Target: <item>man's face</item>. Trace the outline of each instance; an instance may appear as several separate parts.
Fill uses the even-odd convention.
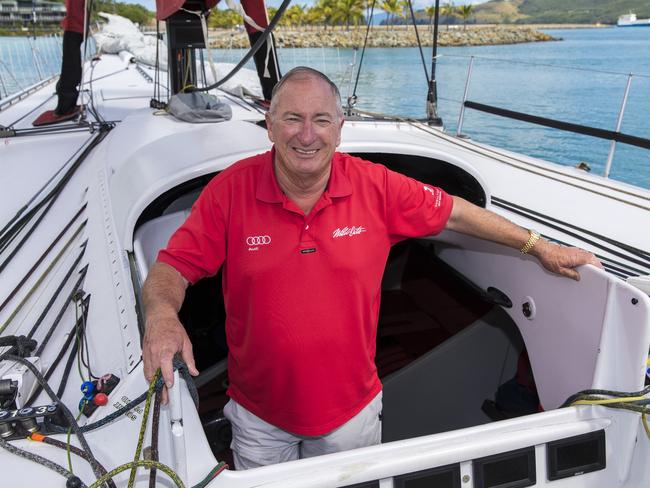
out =
[[[275,162],[278,169],[292,178],[307,180],[318,177],[329,170],[333,154],[340,143],[341,129],[344,120],[339,114],[338,101],[328,84],[317,77],[307,75],[289,80],[276,95],[273,113],[267,113],[266,118],[269,138],[275,145],[276,153]]]

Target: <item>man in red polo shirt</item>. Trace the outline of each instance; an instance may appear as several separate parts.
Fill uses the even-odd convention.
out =
[[[177,316],[188,284],[216,273],[223,264],[223,288],[227,314],[226,327],[229,349],[229,402],[224,412],[233,424],[233,451],[237,468],[246,468],[380,443],[381,386],[374,362],[381,279],[391,245],[406,238],[435,234],[446,228],[502,243],[535,255],[547,269],[577,279],[576,266],[587,263],[600,265],[593,255],[578,249],[557,246],[491,212],[380,166],[336,151],[344,122],[337,88],[325,75],[308,68],[297,68],[289,72],[275,88],[267,120],[269,137],[274,144],[272,151],[237,162],[214,178],[203,191],[186,222],[179,228],[152,267],[144,287],[146,330],[143,349],[145,375],[149,380],[159,366],[167,385],[172,385],[172,357],[178,352],[196,375],[190,342]]]

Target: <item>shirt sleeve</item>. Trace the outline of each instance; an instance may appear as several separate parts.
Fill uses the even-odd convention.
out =
[[[406,238],[438,234],[445,228],[453,207],[453,198],[440,188],[422,183],[416,180],[387,169],[386,209],[387,227],[392,244]]]
[[[193,206],[191,212],[186,220],[176,231],[170,239],[167,247],[159,252],[157,260],[172,266],[180,272],[184,278],[193,284],[202,278],[216,274],[225,259],[226,247],[226,222],[222,211],[214,197],[212,185],[208,184]]]

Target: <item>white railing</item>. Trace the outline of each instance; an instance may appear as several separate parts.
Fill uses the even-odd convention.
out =
[[[60,36],[34,38],[28,37],[4,38],[0,44],[0,101],[7,98],[59,73],[61,68],[62,45]]]
[[[617,142],[628,144],[646,149],[650,149],[650,139],[621,133],[622,124],[629,97],[631,85],[634,78],[650,79],[650,75],[615,72],[585,68],[569,67],[521,61],[489,58],[471,55],[471,56],[446,55],[443,57],[460,58],[468,58],[467,72],[465,80],[456,129],[456,136],[461,137],[467,137],[463,132],[466,108],[470,108],[499,116],[566,131],[603,139],[610,140],[610,145],[607,158],[604,164],[603,176],[609,177],[612,168]],[[609,130],[558,119],[554,117],[541,117],[531,114],[518,112],[491,105],[479,104],[469,100],[469,93],[476,59],[485,62],[495,62],[523,64],[539,68],[574,70],[595,74],[603,74],[617,76],[626,81],[620,106],[617,115],[615,127]],[[584,107],[586,111],[594,107]]]

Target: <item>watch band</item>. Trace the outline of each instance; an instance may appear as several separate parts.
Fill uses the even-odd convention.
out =
[[[521,249],[520,252],[523,254],[528,254],[533,248],[541,236],[537,231],[531,229],[527,232],[529,232],[529,238],[528,240]]]

